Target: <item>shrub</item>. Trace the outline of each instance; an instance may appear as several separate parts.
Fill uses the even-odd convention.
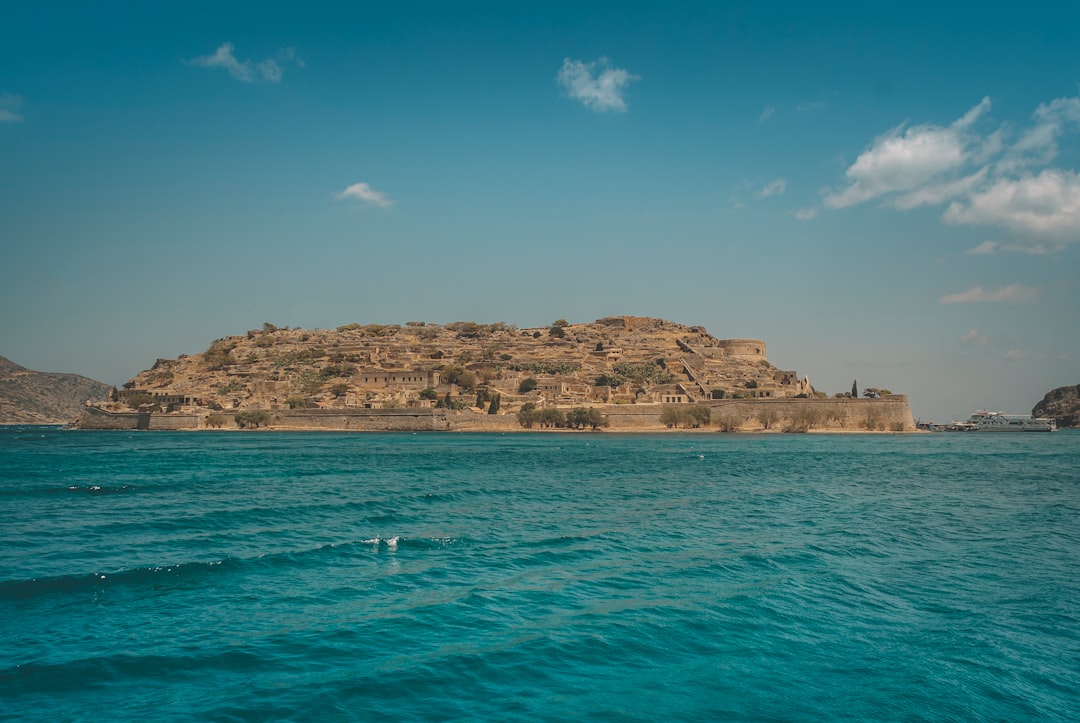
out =
[[[341,397],[346,395],[349,389],[349,385],[345,383],[340,383],[332,386],[330,390],[332,394],[336,397]]]
[[[711,398],[715,400],[723,399],[725,395],[725,390],[721,389],[712,389],[711,392]]]
[[[224,395],[241,391],[245,387],[236,380],[231,380],[217,389],[218,395]]]
[[[419,398],[423,400],[437,400],[437,395],[436,391],[434,387],[428,387],[420,391]]]
[[[218,340],[211,344],[211,345],[203,355],[203,361],[206,368],[212,371],[223,369],[232,362],[230,353],[235,346],[222,340]]]
[[[539,384],[535,378],[530,377],[525,379],[519,384],[518,391],[519,394],[526,394],[538,388]]]
[[[578,407],[570,410],[566,415],[566,426],[576,429],[581,429],[588,427],[595,429],[601,426],[608,426],[609,422],[608,418],[601,413],[599,409],[591,408]]]
[[[235,414],[234,419],[239,427],[244,428],[257,428],[260,426],[268,425],[271,419],[270,413],[265,410],[246,410]]]
[[[767,409],[760,412],[757,416],[758,421],[760,422],[765,430],[768,430],[780,421],[780,414],[774,409]]]
[[[156,404],[156,399],[152,394],[144,392],[139,392],[127,398],[126,402],[129,406],[136,409],[140,406],[146,404]]]
[[[206,419],[206,426],[214,428],[222,428],[228,421],[227,415],[214,413],[216,414],[210,414]]]
[[[622,385],[626,380],[618,375],[605,373],[598,376],[594,382],[594,386],[598,386],[617,387]]]
[[[737,432],[742,423],[740,419],[734,415],[728,414],[719,416],[716,420],[716,424],[722,432]]]
[[[549,336],[556,338],[565,338],[565,332],[563,328],[564,327],[552,325],[549,330]]]
[[[290,409],[300,409],[307,408],[309,405],[307,398],[297,396],[293,396],[286,399],[285,402]]]

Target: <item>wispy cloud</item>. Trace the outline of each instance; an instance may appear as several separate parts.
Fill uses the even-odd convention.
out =
[[[243,82],[252,83],[259,79],[272,83],[279,83],[283,77],[284,69],[283,64],[292,63],[302,68],[305,63],[297,56],[294,48],[283,48],[273,57],[256,62],[249,59],[239,60],[234,53],[234,45],[229,41],[220,45],[213,55],[197,57],[187,62],[196,67],[223,68],[234,78]]]
[[[818,209],[810,207],[811,208],[803,208],[796,211],[795,214],[796,219],[803,221],[813,220],[819,213]]]
[[[796,111],[801,113],[822,110],[828,107],[828,104],[822,100],[800,103],[796,105]]]
[[[24,121],[23,115],[18,114],[22,104],[22,96],[5,93],[0,95],[0,123],[12,123]]]
[[[587,63],[582,61],[565,58],[555,81],[565,89],[569,96],[579,101],[588,108],[597,112],[615,111],[624,112],[628,110],[628,106],[623,96],[627,86],[640,77],[630,74],[627,70],[610,66],[608,59],[604,58]]]
[[[766,105],[761,112],[758,119],[758,123],[763,123],[767,121],[776,113],[777,109],[774,105]]]
[[[769,182],[762,187],[756,194],[757,198],[762,199],[776,195],[782,195],[786,190],[786,179],[780,178]]]
[[[984,346],[988,343],[988,337],[980,333],[977,328],[972,328],[971,330],[962,336],[962,342],[976,346]]]
[[[353,198],[382,208],[386,208],[394,204],[394,201],[389,198],[386,194],[371,187],[368,183],[363,182],[359,182],[349,186],[345,189],[337,194],[337,198],[342,200]]]
[[[949,126],[922,125],[908,127],[898,126],[880,136],[860,154],[846,172],[849,183],[845,189],[826,194],[825,205],[835,208],[847,207],[884,196],[908,193],[922,189],[932,183],[940,185],[942,180],[963,167],[974,153],[979,139],[967,131],[977,118],[991,108],[989,99],[985,98],[962,117]]]
[[[1006,358],[1012,361],[1020,361],[1028,358],[1032,355],[1027,350],[1017,349],[1012,349],[1006,352]]]
[[[1011,284],[996,290],[987,290],[980,286],[974,287],[965,291],[947,295],[941,298],[940,303],[945,304],[988,302],[1027,303],[1035,302],[1038,295],[1038,289],[1017,284]]]
[[[1080,97],[1057,99],[1037,106],[1026,129],[1016,132],[1006,124],[981,132],[976,129],[992,108],[987,97],[949,125],[900,125],[875,139],[846,170],[846,186],[824,192],[825,207],[843,208],[878,199],[902,211],[925,206],[945,206],[940,219],[947,224],[993,226],[1007,231],[1012,240],[985,242],[968,251],[972,254],[1014,253],[1043,254],[1059,251],[1071,244],[1080,243],[1080,174],[1073,170],[1044,167],[1058,157],[1059,143],[1067,134],[1080,132]]]

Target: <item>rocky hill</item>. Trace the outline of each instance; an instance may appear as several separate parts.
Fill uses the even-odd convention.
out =
[[[1044,397],[1032,410],[1032,415],[1038,417],[1052,417],[1056,419],[1059,428],[1071,428],[1080,427],[1080,385],[1057,388],[1047,393]]]
[[[104,400],[112,387],[108,385],[76,374],[48,373],[31,371],[0,356],[0,424],[37,424],[66,423],[76,420],[82,413],[86,400]]]
[[[600,403],[690,403],[715,399],[805,397],[815,395],[807,379],[775,367],[766,357],[764,341],[751,339],[717,339],[703,328],[652,318],[620,316],[573,324],[560,320],[546,327],[523,329],[504,323],[459,322],[442,325],[411,321],[407,325],[349,324],[330,330],[289,329],[266,324],[260,329],[214,341],[205,352],[160,360],[125,384],[111,408],[117,410],[145,407],[164,411],[194,410],[396,408],[450,407],[489,410],[494,402],[502,415],[529,403],[537,407]]]

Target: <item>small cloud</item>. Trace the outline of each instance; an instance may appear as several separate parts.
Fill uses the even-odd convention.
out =
[[[767,121],[776,113],[777,109],[775,106],[770,105],[766,105],[761,112],[758,119],[758,123],[763,123]]]
[[[1000,242],[989,240],[987,240],[972,248],[966,252],[970,255],[991,255],[996,254],[1001,246]]]
[[[1006,352],[1006,358],[1012,361],[1020,361],[1027,358],[1031,355],[1028,351],[1019,349],[1012,349]]]
[[[775,195],[782,195],[786,190],[786,179],[780,178],[769,182],[755,194],[757,198],[762,199]]]
[[[806,208],[795,211],[795,218],[801,221],[806,221],[814,219],[819,213],[818,209],[814,208]]]
[[[384,193],[373,188],[368,183],[360,182],[351,185],[336,195],[341,200],[353,198],[384,208],[391,206],[394,202]]]
[[[988,341],[987,337],[979,332],[977,328],[972,328],[970,331],[963,335],[962,340],[965,343],[977,346],[985,346]]]
[[[626,112],[629,107],[623,97],[626,85],[640,78],[623,69],[610,67],[608,59],[604,58],[589,63],[565,58],[555,81],[564,88],[570,97],[578,100],[588,108],[597,112],[615,111]],[[599,74],[593,74],[599,68]]]
[[[1072,361],[1074,356],[1070,353],[1063,353],[1058,356],[1058,359],[1062,361]]]
[[[942,297],[939,303],[946,304],[986,302],[1029,303],[1036,301],[1038,293],[1037,289],[1016,284],[1011,284],[996,290],[984,290],[980,285],[967,290]]]
[[[196,67],[223,68],[234,78],[243,82],[251,83],[258,79],[273,83],[280,83],[284,70],[282,63],[292,63],[304,68],[304,62],[297,57],[294,48],[285,48],[277,52],[277,59],[268,58],[256,63],[250,59],[238,60],[234,54],[234,46],[230,41],[220,45],[213,55],[197,57],[187,62]]]
[[[972,248],[967,251],[967,255],[993,255],[999,253],[1020,253],[1030,255],[1046,255],[1057,249],[1058,247],[1040,243],[1033,243],[1029,245],[1024,245],[1004,243],[996,241],[987,240]]]
[[[20,122],[24,120],[18,112],[22,104],[22,96],[5,93],[0,96],[0,123],[11,123]]]
[[[821,110],[825,109],[827,106],[827,102],[819,100],[811,102],[796,104],[796,112],[807,112]]]

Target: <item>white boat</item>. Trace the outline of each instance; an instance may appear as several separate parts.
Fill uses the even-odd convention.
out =
[[[1056,431],[1056,421],[1052,418],[1040,418],[1029,416],[1008,414],[983,410],[978,410],[971,415],[964,426],[971,431],[1020,432],[1051,432]]]

